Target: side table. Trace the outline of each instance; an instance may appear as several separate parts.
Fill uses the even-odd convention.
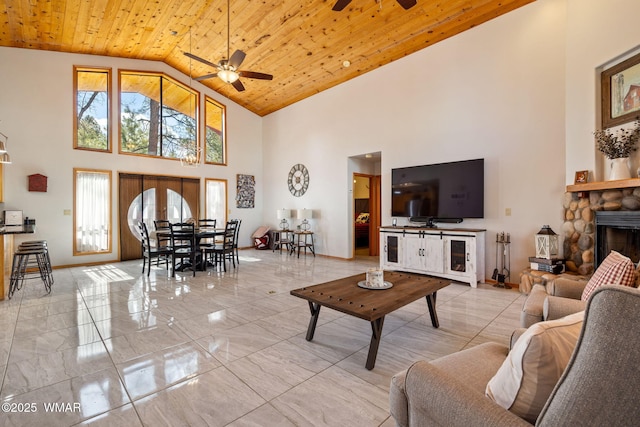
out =
[[[292,230],[272,230],[273,240],[272,248],[272,252],[274,252],[276,248],[280,249],[280,252],[282,252],[282,247],[286,246],[287,250],[291,251],[293,247],[293,239],[291,236]]]
[[[315,258],[314,237],[314,233],[311,231],[293,231],[293,243],[290,254],[293,254],[297,247],[297,255],[299,259],[301,248],[305,248],[304,249],[306,257],[307,247],[311,251]]]

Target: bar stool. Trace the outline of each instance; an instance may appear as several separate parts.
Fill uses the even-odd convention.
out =
[[[44,250],[44,266],[46,267],[47,277],[50,284],[53,284],[54,282],[52,271],[52,267],[49,254],[47,243],[45,240],[37,240],[33,241],[26,241],[21,243],[19,247],[26,249],[40,249]]]
[[[25,280],[31,279],[39,277],[43,282],[47,293],[51,293],[51,287],[54,282],[48,249],[46,241],[29,241],[21,243],[14,254],[11,272],[8,297],[10,300],[16,290],[20,290]]]

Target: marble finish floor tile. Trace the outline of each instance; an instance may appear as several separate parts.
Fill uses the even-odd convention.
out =
[[[231,423],[226,426],[231,427],[261,427],[268,426],[289,427],[293,427],[297,426],[287,418],[270,404],[265,404]]]
[[[368,322],[323,307],[313,341],[304,339],[311,315],[306,301],[290,295],[290,290],[359,273],[377,265],[379,259],[370,257],[347,260],[308,256],[299,258],[283,253],[242,249],[239,267],[225,272],[213,271],[179,274],[172,279],[164,268],[153,266],[149,277],[141,273],[141,260],[54,270],[56,281],[51,294],[44,294],[39,283],[24,288],[11,299],[0,302],[0,401],[38,404],[38,413],[0,415],[0,426],[78,425],[113,426],[264,426],[394,426],[388,412],[389,378],[418,360],[428,360],[488,341],[507,343],[512,331],[518,327],[523,297],[516,291],[509,291],[482,284],[476,289],[456,282],[438,291],[437,308],[441,328],[433,329],[424,299],[418,300],[386,316],[375,368],[370,371],[364,367],[372,330]],[[44,403],[69,403],[65,411],[45,412]]]
[[[9,412],[4,420],[2,425],[19,426],[71,426],[81,421],[109,411],[130,402],[114,367],[105,370],[59,382],[30,392],[2,400],[3,403],[14,403],[36,405],[34,412],[25,413]]]
[[[172,325],[162,325],[149,329],[137,331],[130,334],[118,336],[104,340],[105,345],[110,353],[113,360],[116,364],[124,362],[146,354],[150,354],[165,348],[185,343],[190,341],[189,337],[185,334],[176,326]]]
[[[214,335],[201,338],[197,342],[207,351],[212,354],[220,361],[225,364],[278,343],[281,339],[276,335],[261,327],[255,324],[248,324],[224,330]]]
[[[139,418],[132,404],[128,404],[109,411],[80,423],[76,426],[107,427],[143,427],[142,421]]]
[[[7,366],[7,372],[4,378],[4,383],[0,396],[5,397],[23,393],[65,380],[113,367],[113,363],[102,341],[92,343],[54,352],[36,354],[29,358],[16,358],[12,357],[10,362]]]
[[[223,366],[168,388],[156,394],[135,401],[134,405],[144,425],[155,426],[165,425],[172,426],[182,425],[189,426],[223,426],[252,411],[265,403],[263,399]]]
[[[130,397],[135,400],[139,398],[162,390],[172,385],[194,377],[220,366],[220,362],[195,343],[191,342],[164,349],[133,359],[117,365],[118,370]]]
[[[313,376],[317,373],[333,365],[329,362],[324,360],[310,352],[303,350],[291,343],[284,341],[230,363],[227,365],[228,369],[241,379],[266,400],[270,400],[285,392]]]
[[[271,401],[274,407],[299,426],[376,426],[382,423],[388,416],[388,393],[364,381],[339,367],[333,366]]]

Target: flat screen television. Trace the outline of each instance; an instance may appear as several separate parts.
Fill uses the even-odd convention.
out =
[[[469,160],[392,169],[392,216],[401,217],[408,217],[440,219],[445,219],[484,218],[484,159]]]

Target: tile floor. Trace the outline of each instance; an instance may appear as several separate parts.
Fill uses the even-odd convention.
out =
[[[153,268],[150,277],[140,274],[141,263],[136,261],[56,270],[52,295],[45,295],[41,282],[30,282],[11,299],[0,302],[0,396],[4,413],[0,415],[1,426],[224,426],[394,426],[388,412],[388,390],[391,376],[419,359],[431,359],[491,340],[506,343],[511,332],[517,326],[522,298],[517,291],[508,291],[481,284],[478,289],[455,283],[438,292],[439,329],[432,328],[424,299],[409,305],[386,318],[376,366],[371,372],[364,368],[370,336],[370,326],[364,321],[323,308],[313,342],[304,340],[309,317],[307,301],[288,295],[291,289],[359,273],[376,264],[378,259],[366,257],[351,261],[309,256],[298,258],[268,251],[242,250],[239,268],[227,273],[198,272],[194,279],[189,271],[170,280],[164,268]]]

